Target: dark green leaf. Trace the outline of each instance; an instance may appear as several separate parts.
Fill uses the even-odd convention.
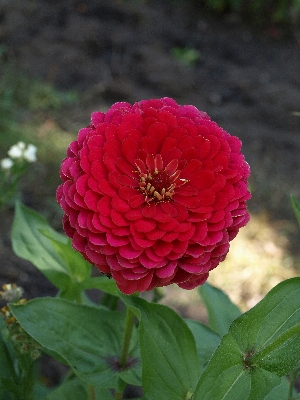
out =
[[[12,244],[14,252],[20,257],[29,261],[35,265],[54,285],[63,290],[69,286],[70,280],[68,268],[57,252],[48,238],[41,234],[41,231],[47,231],[54,238],[62,243],[67,244],[68,240],[65,236],[58,233],[52,229],[41,215],[17,202],[12,230]]]
[[[252,371],[244,368],[242,361],[242,352],[230,332],[223,337],[220,345],[213,356],[200,379],[195,392],[194,400],[261,400],[265,398],[269,391],[280,383],[280,378],[270,373],[259,368]]]
[[[206,306],[208,312],[209,320],[209,324],[211,328],[221,336],[228,332],[229,328],[231,324],[235,319],[241,315],[241,312],[237,306],[233,304],[229,298],[224,292],[217,288],[207,283],[200,286],[199,289],[200,294]]]
[[[240,390],[240,398],[247,400],[265,400],[270,393],[281,381],[280,377],[289,373],[300,362],[300,278],[293,278],[281,283],[269,292],[263,300],[252,309],[235,320],[230,327],[229,333],[224,336],[220,345],[212,357],[198,383],[195,395],[195,400],[231,400],[236,399]],[[214,379],[219,384],[213,386]]]
[[[116,311],[108,311],[98,308],[75,304],[61,298],[38,298],[30,301],[23,305],[10,305],[11,310],[24,329],[41,345],[65,359],[79,377],[91,385],[106,388],[116,387],[120,378],[127,383],[140,386],[141,380],[140,361],[137,340],[137,332],[134,328],[130,351],[130,364],[127,370],[120,370],[117,365],[121,350],[124,326],[124,314]]]
[[[281,383],[270,392],[265,399],[266,400],[286,400],[288,399],[289,391],[289,383],[286,377],[282,377],[281,379]]]
[[[201,366],[204,367],[207,363],[216,349],[220,343],[221,337],[206,325],[196,321],[187,319],[185,321],[193,334],[196,343],[197,351]]]
[[[149,400],[155,400],[159,399],[170,400],[181,400],[192,397],[187,397],[188,393],[192,394],[200,375],[200,364],[198,359],[194,337],[184,321],[171,309],[166,306],[150,303],[140,298],[131,296],[128,302],[135,308],[139,309],[141,317],[139,336],[142,361],[142,378],[145,397]]]
[[[90,397],[92,392],[95,397],[95,400],[114,400],[109,389],[104,389],[97,387],[93,387],[89,386],[82,381],[78,378],[73,379],[63,383],[42,399],[43,400],[89,400],[94,397]]]

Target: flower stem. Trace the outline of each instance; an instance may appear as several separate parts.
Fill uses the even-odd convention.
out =
[[[127,360],[128,356],[131,337],[133,328],[134,320],[134,315],[132,311],[131,311],[129,307],[127,307],[125,324],[125,328],[122,347],[121,351],[120,360],[119,362],[120,368],[124,368],[126,365]]]
[[[298,365],[294,370],[290,372],[289,377],[290,382],[289,385],[289,395],[288,400],[292,400],[294,397],[294,389],[295,383],[299,373],[300,368]]]
[[[134,321],[134,315],[132,311],[131,311],[129,307],[128,306],[126,312],[125,327],[120,357],[119,364],[120,369],[125,368],[126,366],[127,361],[129,352],[130,344]],[[115,393],[115,400],[122,400],[123,398],[123,390]]]

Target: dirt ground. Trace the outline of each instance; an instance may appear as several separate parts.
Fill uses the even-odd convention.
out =
[[[272,26],[262,29],[254,25],[248,26],[236,15],[228,14],[219,18],[200,8],[193,8],[190,1],[143,0],[1,0],[0,5],[0,45],[4,45],[6,57],[19,65],[29,76],[42,79],[53,84],[61,90],[77,90],[81,100],[73,107],[62,111],[56,123],[63,129],[75,131],[89,122],[90,111],[107,109],[114,101],[125,101],[134,102],[142,99],[171,96],[181,104],[192,104],[205,111],[228,132],[239,137],[243,142],[243,150],[252,170],[251,181],[252,199],[249,203],[249,209],[254,216],[263,215],[280,229],[284,226],[289,252],[297,258],[300,254],[299,236],[289,202],[289,194],[293,193],[300,201],[300,152],[300,118],[292,113],[300,110],[300,41],[295,37],[286,38],[283,32]],[[0,284],[11,280],[23,286],[29,298],[44,294],[54,294],[55,290],[43,279],[29,263],[22,262],[11,252],[9,235],[12,213],[1,216],[0,253],[2,264],[0,271]],[[191,49],[195,59],[189,62],[186,49]],[[183,56],[173,56],[177,49],[182,50]],[[38,205],[38,198],[33,202]],[[183,312],[189,314],[184,307]]]

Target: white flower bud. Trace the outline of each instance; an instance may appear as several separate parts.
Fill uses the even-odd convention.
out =
[[[35,162],[37,159],[36,155],[37,149],[37,147],[32,144],[29,144],[23,154],[25,159],[29,162]]]
[[[15,144],[17,145],[14,145],[9,149],[8,154],[11,158],[15,158],[16,159],[22,157],[23,153],[23,151],[22,147],[19,146],[19,144]],[[18,142],[21,143],[23,142]]]
[[[7,170],[8,170],[12,167],[14,163],[13,162],[10,158],[5,158],[1,160],[0,164],[2,169]]]

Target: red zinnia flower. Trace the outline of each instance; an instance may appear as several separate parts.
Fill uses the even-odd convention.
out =
[[[104,273],[112,276],[123,293],[129,294],[175,283],[182,288],[191,289],[205,282],[211,270],[224,260],[229,248],[229,243],[249,220],[245,201],[251,197],[247,187],[247,180],[250,170],[241,151],[241,141],[236,137],[231,136],[214,122],[203,112],[190,105],[180,106],[170,98],[137,101],[133,106],[128,103],[120,102],[113,105],[107,113],[96,112],[92,114],[90,125],[79,131],[78,139],[70,144],[67,154],[61,165],[61,177],[63,182],[57,190],[57,200],[65,213],[63,220],[65,232],[72,240],[73,247]]]

